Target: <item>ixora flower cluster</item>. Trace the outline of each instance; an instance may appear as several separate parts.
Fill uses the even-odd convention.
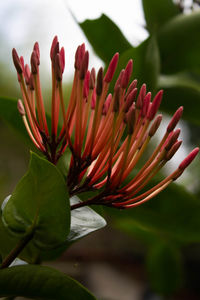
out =
[[[172,158],[179,148],[182,142],[179,138],[180,130],[175,128],[183,112],[183,107],[178,108],[168,125],[165,133],[162,139],[151,155],[132,179],[126,180],[133,170],[140,159],[158,128],[162,119],[162,115],[157,113],[162,99],[163,91],[159,91],[152,101],[150,92],[147,93],[145,83],[138,91],[136,79],[129,83],[132,72],[133,63],[131,59],[120,73],[115,85],[113,94],[108,93],[110,84],[113,78],[119,58],[118,52],[113,57],[104,76],[103,67],[99,69],[96,77],[95,69],[88,70],[89,54],[85,49],[84,43],[78,47],[75,56],[75,71],[71,94],[66,110],[63,95],[62,78],[65,66],[65,55],[64,48],[60,49],[57,37],[55,37],[52,43],[50,54],[52,70],[51,129],[47,122],[40,83],[39,67],[40,61],[39,44],[35,43],[31,57],[31,69],[24,62],[23,57],[19,57],[15,49],[13,49],[13,59],[17,72],[23,99],[18,101],[18,108],[28,133],[34,145],[55,165],[68,146],[71,152],[71,160],[67,178],[67,184],[70,195],[92,190],[99,190],[99,194],[86,201],[73,205],[72,209],[91,204],[101,204],[119,208],[130,208],[144,203],[162,191],[172,182],[178,178],[197,155],[199,148],[195,148],[182,162],[175,171],[153,187],[144,191],[144,189],[149,182],[166,163]],[[62,112],[63,124],[59,131],[59,110]]]

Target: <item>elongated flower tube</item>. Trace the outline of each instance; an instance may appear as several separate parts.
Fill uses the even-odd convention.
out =
[[[164,91],[158,91],[153,100],[144,83],[140,89],[137,88],[137,79],[130,82],[133,66],[133,61],[129,60],[126,67],[121,71],[115,84],[113,94],[109,93],[109,87],[114,75],[118,63],[119,53],[114,54],[105,74],[101,67],[96,74],[95,68],[88,70],[89,54],[85,49],[84,43],[78,47],[75,56],[75,70],[71,94],[66,108],[64,103],[62,81],[65,64],[64,48],[59,49],[58,40],[56,36],[53,41],[50,53],[52,69],[51,127],[47,123],[41,88],[39,74],[40,55],[38,43],[35,43],[31,57],[31,68],[24,64],[23,57],[19,58],[15,49],[13,51],[13,59],[17,72],[20,85],[22,91],[23,101],[18,100],[18,108],[28,133],[37,148],[41,150],[48,160],[55,164],[68,146],[71,152],[71,159],[67,177],[67,184],[70,195],[91,191],[100,191],[86,201],[73,205],[71,209],[90,204],[101,204],[118,208],[130,208],[144,203],[158,194],[179,177],[198,154],[200,148],[195,148],[183,161],[174,172],[154,186],[148,189],[147,186],[151,180],[170,159],[175,155],[182,143],[178,138],[181,130],[175,128],[182,115],[183,107],[178,108],[168,125],[165,134],[151,155],[145,159],[145,150],[161,124],[162,115],[158,113]],[[63,123],[58,133],[60,108],[61,108]],[[144,162],[143,166],[137,167],[142,157]],[[135,170],[135,175],[131,176],[133,170]]]

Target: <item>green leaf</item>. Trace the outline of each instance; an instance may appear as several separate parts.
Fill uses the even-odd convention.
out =
[[[92,232],[102,228],[102,227],[106,226],[106,222],[104,218],[103,218],[92,209],[90,207],[86,206],[71,211],[71,225],[70,232],[68,238],[68,242],[72,242],[85,236]],[[81,202],[77,196],[73,196],[70,200],[71,205]]]
[[[142,0],[143,8],[147,26],[148,31],[152,33],[160,29],[160,27],[168,21],[175,16],[179,14],[180,10],[179,12],[178,6],[174,4],[172,0],[150,0],[152,1],[146,0]]]
[[[198,10],[186,15],[182,14],[172,19],[159,29],[161,30],[158,33],[158,43],[161,57],[162,65],[162,73],[168,74],[188,70],[200,70],[200,57],[199,53],[200,49],[200,41],[199,37],[200,27],[200,11]]]
[[[106,225],[106,221],[97,213],[89,207],[85,206],[75,210],[72,210],[71,215],[71,219],[70,232],[66,234],[65,242],[60,245],[49,250],[41,249],[36,248],[33,243],[28,244],[25,249],[19,256],[30,263],[34,263],[36,261],[46,261],[55,259],[61,255],[72,243],[95,231],[100,229]],[[5,257],[17,243],[19,239],[14,239],[5,228],[1,222],[0,224],[0,251]],[[73,196],[70,200],[71,205],[80,202],[79,198],[77,196]],[[5,200],[3,205],[4,207],[6,202]]]
[[[157,243],[152,246],[147,257],[147,268],[152,288],[159,293],[165,294],[169,295],[175,292],[180,287],[182,279],[182,267],[181,262],[180,251],[174,247],[170,245],[165,244],[161,243]]]
[[[100,18],[93,20],[86,20],[79,24],[93,48],[96,53],[104,62],[108,63],[112,57],[116,52],[122,53],[132,46],[131,45],[124,36],[122,32],[112,20],[103,13]]]
[[[157,81],[159,73],[160,68],[160,64],[159,53],[155,36],[152,36],[146,40],[136,48],[130,48],[126,51],[119,57],[119,61],[115,76],[113,82],[111,85],[111,91],[114,87],[114,84],[116,79],[120,72],[126,65],[129,59],[133,59],[133,73],[130,80],[137,79],[138,81],[139,88],[143,83],[147,83],[147,88],[153,90],[157,87]]]
[[[36,254],[37,252],[37,258],[42,261],[46,261],[54,259],[58,257],[73,243],[77,241],[87,235],[106,226],[106,221],[97,213],[89,207],[85,206],[71,211],[71,220],[70,231],[68,235],[66,235],[66,239],[64,243],[58,247],[55,247],[54,249],[46,251],[38,251],[32,247],[27,247],[27,252],[23,254],[25,258],[30,256],[29,252],[32,251]],[[72,205],[81,202],[77,196],[70,197],[70,204]]]
[[[190,193],[183,187],[176,184],[171,184],[167,189],[146,203],[132,209],[120,211],[115,209],[107,209],[108,213],[113,217],[113,222],[121,229],[126,231],[129,226],[129,234],[131,227],[135,228],[150,234],[152,234],[153,239],[156,237],[164,241],[170,240],[170,241],[178,243],[183,243],[200,242],[200,202],[194,195]],[[125,222],[126,226],[122,223]]]
[[[183,105],[184,109],[183,118],[200,126],[200,120],[199,116],[200,108],[200,76],[195,74],[183,73],[178,74],[168,75],[164,75],[160,76],[158,86],[164,89],[164,94],[162,103],[161,108],[167,112],[173,114],[179,106]]]
[[[46,160],[41,158],[32,152],[29,169],[25,176],[21,180],[18,184],[14,192],[3,210],[3,220],[8,229],[15,235],[25,235],[32,227],[35,233],[34,234],[33,242],[37,247],[52,248],[57,246],[64,242],[69,231],[70,223],[70,219],[69,198],[64,180],[62,176],[55,166]]]
[[[54,269],[49,267],[32,265],[26,266],[18,266],[4,269],[0,270],[0,296],[3,297],[14,296],[18,296],[27,297],[35,299],[45,299],[60,300],[64,299],[73,300],[91,300],[95,298],[90,292],[76,281],[64,274]]]

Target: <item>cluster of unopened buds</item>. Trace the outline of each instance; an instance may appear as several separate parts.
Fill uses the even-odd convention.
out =
[[[104,76],[103,68],[99,69],[96,77],[94,68],[88,71],[89,54],[83,43],[77,49],[75,57],[75,70],[71,94],[66,110],[63,95],[62,78],[65,66],[65,55],[64,48],[59,49],[58,37],[54,37],[50,53],[52,72],[51,126],[48,126],[45,111],[41,89],[39,70],[40,59],[39,44],[35,43],[31,57],[31,69],[24,62],[23,57],[19,57],[15,49],[13,49],[13,59],[18,75],[18,80],[22,91],[23,101],[18,100],[18,108],[28,133],[34,145],[55,165],[68,146],[72,155],[67,177],[67,184],[70,195],[76,194],[93,190],[99,190],[99,193],[86,201],[73,205],[71,209],[90,204],[101,204],[118,208],[130,208],[142,204],[158,194],[172,182],[178,178],[197,155],[199,148],[195,148],[181,163],[175,171],[157,184],[149,189],[144,190],[148,183],[158,172],[174,155],[183,142],[178,139],[181,130],[175,128],[182,115],[183,107],[178,108],[168,125],[165,134],[151,155],[133,177],[129,176],[135,168],[161,123],[162,115],[157,113],[162,99],[163,91],[159,91],[151,101],[151,92],[147,93],[145,83],[138,91],[136,79],[129,84],[133,66],[132,59],[128,62],[125,68],[120,73],[115,85],[113,94],[108,93],[110,84],[113,78],[119,58],[118,52],[114,55]],[[59,129],[59,113],[61,107],[63,126]]]

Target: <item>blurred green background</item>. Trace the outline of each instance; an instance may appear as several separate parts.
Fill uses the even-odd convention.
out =
[[[51,89],[49,51],[52,38],[57,33],[61,44],[65,46],[66,56],[65,94],[66,98],[69,93],[73,72],[74,53],[77,46],[85,41],[91,55],[90,66],[98,67],[102,64],[106,67],[115,52],[120,52],[120,59],[115,78],[131,57],[134,62],[133,78],[138,78],[139,87],[144,81],[149,89],[155,94],[157,90],[164,88],[164,97],[161,108],[166,120],[157,137],[156,143],[164,130],[169,118],[179,106],[184,105],[183,120],[180,125],[182,130],[183,147],[160,176],[164,176],[174,168],[194,146],[200,146],[200,41],[199,37],[200,27],[200,18],[199,1],[146,0],[140,1],[125,1],[119,3],[102,1],[96,5],[88,0],[81,4],[77,1],[42,1],[36,1],[31,4],[26,1],[9,1],[0,4],[0,36],[1,40],[0,65],[0,135],[1,139],[0,156],[0,195],[2,199],[10,193],[27,168],[30,143],[17,112],[15,99],[21,97],[18,86],[16,73],[12,65],[11,54],[12,47],[16,47],[19,53],[28,61],[33,43],[39,40],[41,52],[41,76],[47,111],[50,104],[48,100]],[[109,224],[106,228],[85,238],[70,248],[55,265],[76,277],[101,299],[121,300],[142,299],[200,299],[200,187],[199,183],[200,161],[198,157],[180,179],[154,199],[142,206],[125,212],[108,209],[102,211]]]

